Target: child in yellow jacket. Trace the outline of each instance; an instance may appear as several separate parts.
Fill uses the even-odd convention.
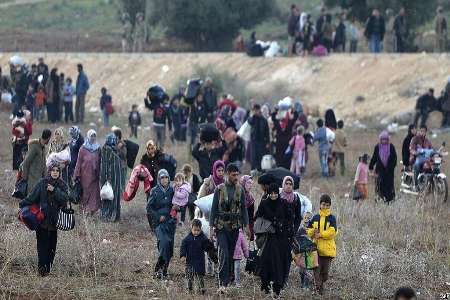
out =
[[[319,265],[314,271],[314,273],[316,288],[319,294],[323,294],[323,285],[327,280],[332,259],[336,257],[336,250],[335,237],[337,233],[337,224],[336,217],[331,214],[331,199],[329,195],[323,194],[320,198],[320,213],[315,215],[311,220],[308,226],[307,232],[308,236],[312,238],[317,245],[319,257],[318,259]]]

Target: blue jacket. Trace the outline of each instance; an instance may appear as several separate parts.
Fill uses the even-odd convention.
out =
[[[165,190],[158,184],[152,189],[148,198],[147,205],[146,210],[147,208],[147,214],[151,216],[153,221],[159,224],[159,220],[161,216],[165,216],[167,220],[169,217],[170,211],[172,207],[172,200],[174,193],[174,189],[170,186]]]
[[[77,96],[84,95],[86,94],[90,87],[88,79],[83,70],[82,72],[80,72],[77,78],[76,85],[76,94]]]
[[[180,257],[186,257],[186,272],[192,272],[196,275],[205,275],[205,253],[214,247],[212,243],[206,236],[202,231],[199,236],[195,237],[191,232],[182,240],[180,251]]]
[[[326,128],[324,127],[320,127],[322,128],[318,128],[315,133],[314,136],[313,142],[318,142],[319,144],[318,150],[321,152],[323,151],[324,152],[329,150],[329,141],[328,143]]]

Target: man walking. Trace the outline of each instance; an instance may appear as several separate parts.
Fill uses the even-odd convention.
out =
[[[420,125],[421,126],[426,125],[429,113],[431,112],[433,107],[436,102],[436,100],[434,96],[434,89],[430,88],[427,92],[427,93],[421,96],[417,99],[416,106],[416,112],[414,120],[414,125],[417,127],[419,119],[421,120]]]
[[[378,9],[373,9],[372,16],[368,19],[366,24],[365,35],[368,40],[369,44],[369,48],[371,53],[380,53],[382,50],[382,42],[384,38],[385,30],[385,22]]]
[[[76,96],[75,115],[76,123],[83,123],[84,121],[85,105],[85,100],[87,92],[88,91],[90,86],[89,83],[88,79],[85,73],[84,73],[82,64],[78,64],[77,66],[78,72],[79,73],[77,78],[76,85]]]
[[[27,181],[27,194],[31,193],[34,188],[40,179],[45,176],[46,172],[45,155],[45,145],[47,145],[50,139],[52,134],[49,129],[45,129],[42,133],[41,138],[37,139],[30,140],[28,144],[28,150],[24,160],[22,164],[22,172],[23,179]]]
[[[253,115],[248,119],[248,123],[251,127],[251,166],[252,170],[256,170],[261,171],[261,162],[263,155],[267,153],[270,147],[269,129],[267,120],[263,117],[261,112],[261,108],[259,104],[255,104],[253,108]]]
[[[404,7],[402,7],[399,12],[399,13],[396,17],[394,23],[393,32],[394,30],[394,51],[398,53],[402,53],[405,52],[405,45],[408,34],[408,30]]]
[[[445,17],[443,14],[443,9],[444,8],[440,7],[437,10],[437,15],[435,19],[436,44],[435,51],[436,52],[441,53],[446,51],[447,37],[447,22]]]
[[[291,13],[288,21],[288,25],[287,29],[288,33],[288,56],[292,56],[297,36],[299,25],[299,21],[300,15],[299,10],[294,3],[291,6]]]
[[[235,165],[231,163],[226,168],[227,177],[225,182],[216,187],[214,194],[210,217],[210,237],[216,236],[217,238],[219,257],[219,289],[221,292],[230,284],[234,262],[233,258],[234,252],[240,229],[244,227],[249,236],[248,222],[249,224],[247,209],[245,205],[245,194],[243,189],[239,183],[239,168]]]

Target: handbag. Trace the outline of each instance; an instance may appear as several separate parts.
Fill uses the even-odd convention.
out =
[[[78,181],[77,180],[72,188],[70,188],[69,195],[69,199],[71,203],[75,204],[79,204],[80,201],[82,197],[82,187],[80,182]]]
[[[360,191],[358,189],[356,184],[354,184],[352,190],[352,199],[354,200],[358,200],[362,199],[362,195]]]
[[[59,211],[57,225],[56,223],[56,227],[58,230],[67,231],[74,229],[75,225],[75,220],[74,211],[71,206],[70,201],[69,204],[69,208],[63,208]]]
[[[27,187],[28,189],[27,181],[23,179],[21,179],[16,182],[14,190],[12,194],[12,197],[20,199],[24,199],[26,197],[27,193]]]
[[[255,234],[274,233],[275,233],[275,229],[271,221],[268,220],[261,217],[260,217],[256,219],[253,229]]]
[[[114,193],[111,184],[108,182],[110,181],[106,181],[104,185],[102,187],[100,192],[100,196],[101,200],[106,201],[112,201],[114,198]]]
[[[19,210],[18,217],[18,219],[29,229],[33,231],[37,230],[38,229],[45,218],[44,214],[39,206],[35,204],[32,205],[23,207]]]

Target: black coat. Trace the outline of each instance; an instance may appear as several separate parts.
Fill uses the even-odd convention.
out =
[[[164,154],[159,151],[157,151],[155,155],[156,156],[150,157],[146,152],[142,157],[140,163],[141,164],[145,166],[149,171],[153,178],[152,185],[151,183],[152,188],[156,185],[157,181],[157,175],[160,169],[162,159]]]
[[[428,94],[424,94],[417,99],[416,106],[416,110],[418,110],[425,113],[433,110],[433,109],[436,105],[436,99],[435,97]]]
[[[224,145],[223,141],[221,146],[210,151],[208,151],[205,149],[200,149],[202,144],[198,143],[192,150],[192,155],[198,162],[199,166],[199,170],[200,176],[204,179],[211,175],[213,163],[218,160],[222,160],[223,155],[225,152],[226,148]]]
[[[386,201],[392,201],[395,197],[395,188],[394,184],[395,168],[397,164],[397,157],[396,150],[393,144],[390,144],[390,156],[386,167],[383,165],[379,156],[379,145],[377,144],[374,149],[374,151],[369,166],[370,171],[375,169],[375,171],[378,177],[377,182],[377,191],[378,195]]]
[[[278,167],[283,167],[287,169],[290,169],[291,160],[291,156],[284,154],[289,145],[289,142],[293,135],[293,127],[297,119],[298,115],[299,114],[295,113],[293,119],[289,120],[287,125],[284,131],[281,127],[280,121],[275,118],[275,115],[272,115],[272,120],[274,125],[274,129],[276,132],[275,155],[275,159]]]
[[[192,233],[189,233],[182,241],[180,249],[180,257],[186,257],[186,273],[191,272],[196,275],[205,275],[205,252],[207,252],[214,248],[214,246],[210,240],[206,236],[202,231],[199,236],[195,237]]]
[[[385,22],[384,18],[380,16],[378,20],[373,16],[370,16],[366,24],[365,35],[369,40],[372,35],[376,34],[380,35],[381,41],[384,39],[385,29]]]
[[[411,141],[414,136],[413,134],[408,134],[405,138],[402,145],[402,158],[403,164],[406,168],[407,167],[409,166],[410,154],[410,149],[409,149]]]
[[[75,143],[70,143],[69,145],[70,149],[71,159],[70,163],[68,167],[68,173],[69,179],[71,179],[75,169],[78,158],[79,151],[81,147],[84,143],[84,139],[81,133],[78,139]]]
[[[269,143],[270,139],[269,134],[269,129],[267,120],[264,117],[260,116],[252,116],[247,120],[249,125],[251,126],[251,141],[261,143],[265,145]]]
[[[259,206],[256,214],[256,218],[261,217],[272,222],[276,230],[274,234],[268,234],[267,239],[262,254],[258,263],[258,275],[260,276],[262,283],[268,283],[272,281],[282,287],[284,285],[286,277],[286,270],[288,263],[291,259],[290,253],[286,249],[290,249],[289,244],[289,230],[288,230],[290,218],[286,204],[279,199],[275,201],[269,199],[263,200]]]

